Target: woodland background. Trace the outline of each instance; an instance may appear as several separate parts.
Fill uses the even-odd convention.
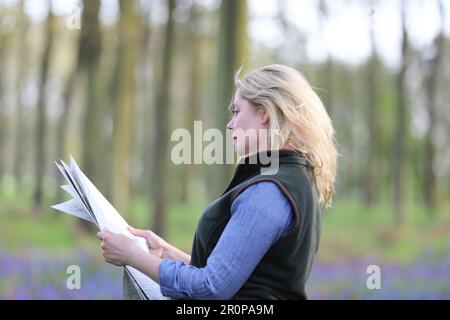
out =
[[[49,206],[65,199],[59,186],[63,182],[53,161],[73,155],[87,175],[132,226],[152,230],[180,248],[189,251],[197,221],[207,204],[224,190],[234,169],[229,165],[174,165],[170,160],[171,134],[177,127],[192,130],[194,120],[202,121],[203,128],[217,128],[223,131],[230,116],[227,110],[233,91],[233,74],[242,65],[246,71],[271,63],[287,64],[301,71],[322,98],[335,126],[339,155],[337,191],[332,209],[325,211],[321,247],[307,288],[311,299],[450,299],[450,293],[450,82],[450,1],[446,0],[150,0],[80,0],[0,0],[0,299],[121,299],[121,269],[103,263],[99,243],[92,229],[75,219],[52,210]],[[80,265],[82,273],[82,290],[66,289],[67,266]],[[381,290],[369,290],[366,285],[368,265],[378,265],[381,270]],[[74,28],[79,13],[80,29]]]

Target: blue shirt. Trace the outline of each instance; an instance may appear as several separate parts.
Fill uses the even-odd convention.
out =
[[[244,284],[266,252],[279,238],[288,233],[293,225],[293,217],[291,204],[276,184],[272,182],[259,182],[249,187],[236,198],[231,207],[231,217],[216,246],[207,260],[207,266],[200,268],[186,264],[180,260],[162,259],[159,271],[161,293],[165,296],[177,299],[217,299],[224,300],[232,298]]]

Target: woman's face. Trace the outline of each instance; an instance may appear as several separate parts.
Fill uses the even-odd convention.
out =
[[[232,107],[233,116],[226,128],[232,131],[232,134],[235,150],[238,156],[243,156],[258,151],[258,140],[260,132],[260,129],[267,129],[269,124],[269,119],[267,114],[262,109],[258,109],[253,106],[245,99],[241,96],[239,90],[238,90],[235,95]]]

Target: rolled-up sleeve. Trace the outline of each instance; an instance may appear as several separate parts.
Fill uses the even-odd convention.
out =
[[[207,260],[207,265],[202,268],[187,265],[181,260],[162,259],[159,270],[161,293],[165,296],[177,299],[229,299],[233,297],[246,281],[267,251],[281,236],[289,231],[293,224],[292,208],[288,200],[276,184],[272,182],[260,182],[249,187],[236,198],[232,205],[230,219],[213,251]]]

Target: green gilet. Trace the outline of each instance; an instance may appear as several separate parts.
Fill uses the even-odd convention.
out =
[[[270,167],[271,163],[264,165],[264,161],[257,155],[245,158],[237,166],[233,178],[223,194],[206,208],[198,224],[193,243],[191,259],[191,265],[198,267],[205,267],[207,260],[217,243],[231,216],[231,207],[233,202],[240,193],[253,184],[262,181],[271,181],[277,184],[289,201],[295,215],[294,225],[289,233],[281,238],[268,250],[245,283],[232,299],[306,299],[305,285],[310,273],[314,258],[319,245],[322,212],[318,200],[315,184],[315,179],[312,168],[304,155],[296,151],[283,149],[278,151],[278,170],[272,175],[262,174],[262,169]]]

